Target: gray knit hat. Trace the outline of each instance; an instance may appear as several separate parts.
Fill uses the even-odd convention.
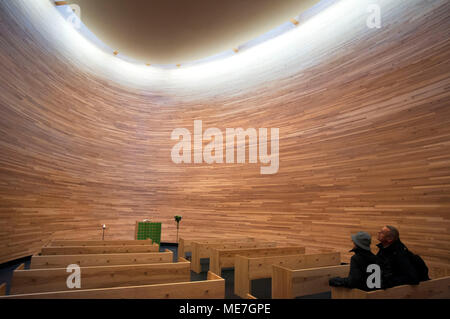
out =
[[[370,234],[366,232],[361,231],[354,235],[351,235],[352,240],[355,244],[357,246],[362,249],[370,251],[371,237],[371,235]]]

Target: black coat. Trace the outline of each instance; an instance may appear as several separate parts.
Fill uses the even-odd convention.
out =
[[[400,285],[411,284],[419,284],[419,275],[410,258],[406,247],[399,239],[388,247],[384,248],[381,243],[376,246],[380,249],[377,256],[382,269],[382,284],[383,288],[388,288]]]
[[[350,269],[348,277],[344,278],[340,278],[338,277],[330,279],[329,284],[332,286],[338,286],[350,288],[356,288],[367,291],[372,290],[368,288],[367,283],[367,278],[372,274],[367,272],[368,265],[373,264],[377,264],[377,257],[370,251],[365,250],[358,247],[350,251],[355,253],[351,258],[350,265]]]

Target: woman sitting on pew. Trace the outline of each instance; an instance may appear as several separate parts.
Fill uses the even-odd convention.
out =
[[[367,278],[371,274],[367,272],[367,267],[372,264],[377,264],[377,257],[370,251],[371,237],[369,233],[362,231],[350,236],[355,246],[350,251],[355,253],[351,258],[349,276],[345,278],[336,277],[329,280],[329,285],[339,287],[356,288],[367,291],[372,290],[367,287]]]

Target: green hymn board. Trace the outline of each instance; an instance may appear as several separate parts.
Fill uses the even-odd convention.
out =
[[[160,244],[161,234],[161,223],[159,222],[136,222],[136,239],[139,240],[143,240],[152,239],[153,243],[157,243]]]

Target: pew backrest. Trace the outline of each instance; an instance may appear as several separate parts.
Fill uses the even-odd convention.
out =
[[[80,279],[81,287],[78,289],[87,289],[131,286],[149,284],[190,281],[190,263],[186,261],[176,263],[167,263],[143,265],[97,266],[99,267],[80,267],[81,274]],[[64,268],[52,268],[54,269],[18,270],[14,271],[11,283],[10,294],[20,294],[70,290],[67,283],[71,274]]]
[[[257,257],[235,256],[235,270],[234,274],[235,278],[234,282],[235,294],[243,298],[247,293],[251,293],[251,281],[256,279],[271,278],[272,274],[272,266],[275,265],[297,269],[303,269],[330,266],[335,266],[340,264],[340,252],[331,252],[333,253],[311,254],[303,254],[279,256]]]
[[[298,297],[331,291],[331,287],[329,285],[329,279],[333,277],[347,277],[349,273],[350,267],[349,265],[341,265],[321,267],[316,268],[300,269],[295,270],[281,266],[273,265],[272,268],[272,299],[290,299]]]
[[[86,254],[106,254],[129,253],[140,253],[159,252],[159,244],[153,244],[149,245],[117,246],[77,246],[55,247],[42,247],[40,255],[63,255]]]
[[[209,272],[206,281],[198,281],[192,282],[186,281],[182,282],[146,285],[106,288],[63,291],[40,293],[24,294],[1,297],[0,298],[15,299],[225,299],[225,280],[222,278],[210,272]]]
[[[192,252],[192,243],[194,242],[205,243],[205,244],[210,243],[218,243],[225,242],[229,243],[236,242],[254,242],[256,238],[248,237],[241,237],[223,238],[213,237],[209,237],[207,238],[203,238],[189,239],[181,238],[179,239],[178,248],[178,255],[182,257],[185,257],[186,253],[191,252]]]
[[[270,242],[262,241],[260,242],[256,241],[254,242],[250,242],[218,243],[207,243],[193,242],[192,247],[191,270],[199,274],[201,270],[200,258],[209,258],[212,252],[212,248],[221,249],[228,249],[233,248],[237,249],[248,248],[256,248],[273,247],[277,246],[277,242]]]
[[[440,278],[422,282],[418,285],[403,285],[383,290],[379,290],[367,292],[357,289],[351,289],[340,287],[331,287],[332,295],[333,299],[450,299],[450,276]]]
[[[98,266],[128,265],[137,264],[169,263],[173,262],[173,252],[167,249],[163,252],[141,253],[102,254],[90,254],[84,255],[80,254],[76,255],[54,255],[32,256],[31,261],[30,269],[64,268],[71,264],[76,264],[81,267]]]
[[[239,255],[249,257],[262,257],[275,256],[290,255],[305,254],[305,247],[297,246],[286,246],[284,247],[275,247],[253,248],[244,248],[220,249],[212,248],[210,255],[210,270],[217,274],[221,275],[222,268],[227,268],[234,267],[235,261],[235,256]]]
[[[54,240],[49,243],[46,247],[56,247],[77,246],[124,246],[149,245],[153,244],[152,240],[147,240]]]

